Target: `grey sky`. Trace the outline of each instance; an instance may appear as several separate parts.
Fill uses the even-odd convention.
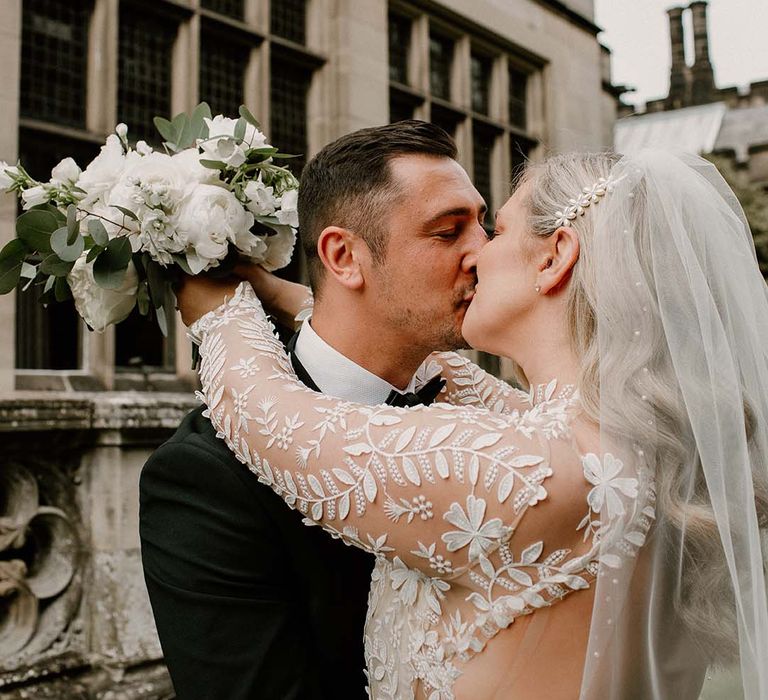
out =
[[[600,36],[600,40],[613,51],[613,83],[634,86],[638,91],[624,96],[626,102],[636,104],[652,99],[666,96],[668,89],[670,59],[668,18],[665,9],[675,6],[686,6],[688,0],[595,0],[596,23],[605,30]],[[710,57],[714,68],[716,84],[719,88],[734,85],[745,86],[753,81],[768,79],[768,0],[710,0],[708,10],[710,46]],[[688,42],[687,56],[692,56],[692,34],[688,12],[685,17]]]

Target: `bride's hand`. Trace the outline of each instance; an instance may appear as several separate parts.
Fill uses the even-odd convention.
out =
[[[289,328],[293,327],[295,318],[311,298],[311,292],[307,286],[285,280],[280,278],[256,264],[248,262],[240,262],[235,266],[234,273],[249,282],[262,303],[267,313],[275,317],[280,324]]]
[[[180,311],[183,323],[188,327],[198,320],[207,313],[217,308],[229,298],[233,296],[242,279],[233,276],[222,278],[215,278],[203,275],[197,276],[186,276],[176,285],[175,290],[178,311]]]

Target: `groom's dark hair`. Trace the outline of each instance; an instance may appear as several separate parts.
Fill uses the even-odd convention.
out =
[[[324,147],[303,169],[299,191],[298,208],[301,241],[306,256],[310,285],[317,295],[324,268],[317,252],[317,242],[322,231],[331,224],[351,230],[366,242],[375,263],[381,263],[386,255],[386,213],[400,193],[400,184],[393,179],[389,163],[398,156],[418,154],[455,159],[457,155],[456,143],[440,126],[417,120],[405,120],[386,125],[361,129],[341,137]]]

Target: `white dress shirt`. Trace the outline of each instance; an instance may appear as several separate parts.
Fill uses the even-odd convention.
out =
[[[371,405],[384,404],[392,389],[398,391],[393,385],[362,367],[339,352],[325,341],[316,333],[307,318],[303,323],[299,331],[294,351],[295,355],[322,393],[349,401]],[[414,391],[417,375],[415,374],[405,391]]]

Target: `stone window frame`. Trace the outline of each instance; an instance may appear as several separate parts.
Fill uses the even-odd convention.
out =
[[[172,52],[171,110],[173,114],[190,109],[198,102],[199,65],[203,23],[216,25],[251,45],[250,54],[244,76],[243,101],[250,106],[266,133],[270,134],[270,57],[273,45],[277,51],[288,51],[302,59],[314,72],[312,78],[313,86],[307,101],[308,155],[314,152],[325,135],[311,125],[322,120],[329,106],[315,94],[314,81],[328,60],[327,38],[321,28],[327,23],[328,0],[307,0],[307,32],[305,45],[270,34],[270,0],[245,0],[243,20],[239,20],[203,7],[197,0],[94,0],[89,25],[84,130],[19,117],[19,128],[38,129],[52,134],[101,143],[117,122],[118,42],[120,6],[133,6],[137,12],[159,13],[176,21],[178,28]],[[80,369],[63,370],[45,369],[12,369],[15,390],[73,391],[112,390],[188,391],[197,384],[197,374],[191,367],[191,346],[178,314],[173,322],[173,365],[161,371],[147,367],[134,371],[115,368],[115,328],[111,327],[101,334],[91,333],[80,323],[82,335]]]

